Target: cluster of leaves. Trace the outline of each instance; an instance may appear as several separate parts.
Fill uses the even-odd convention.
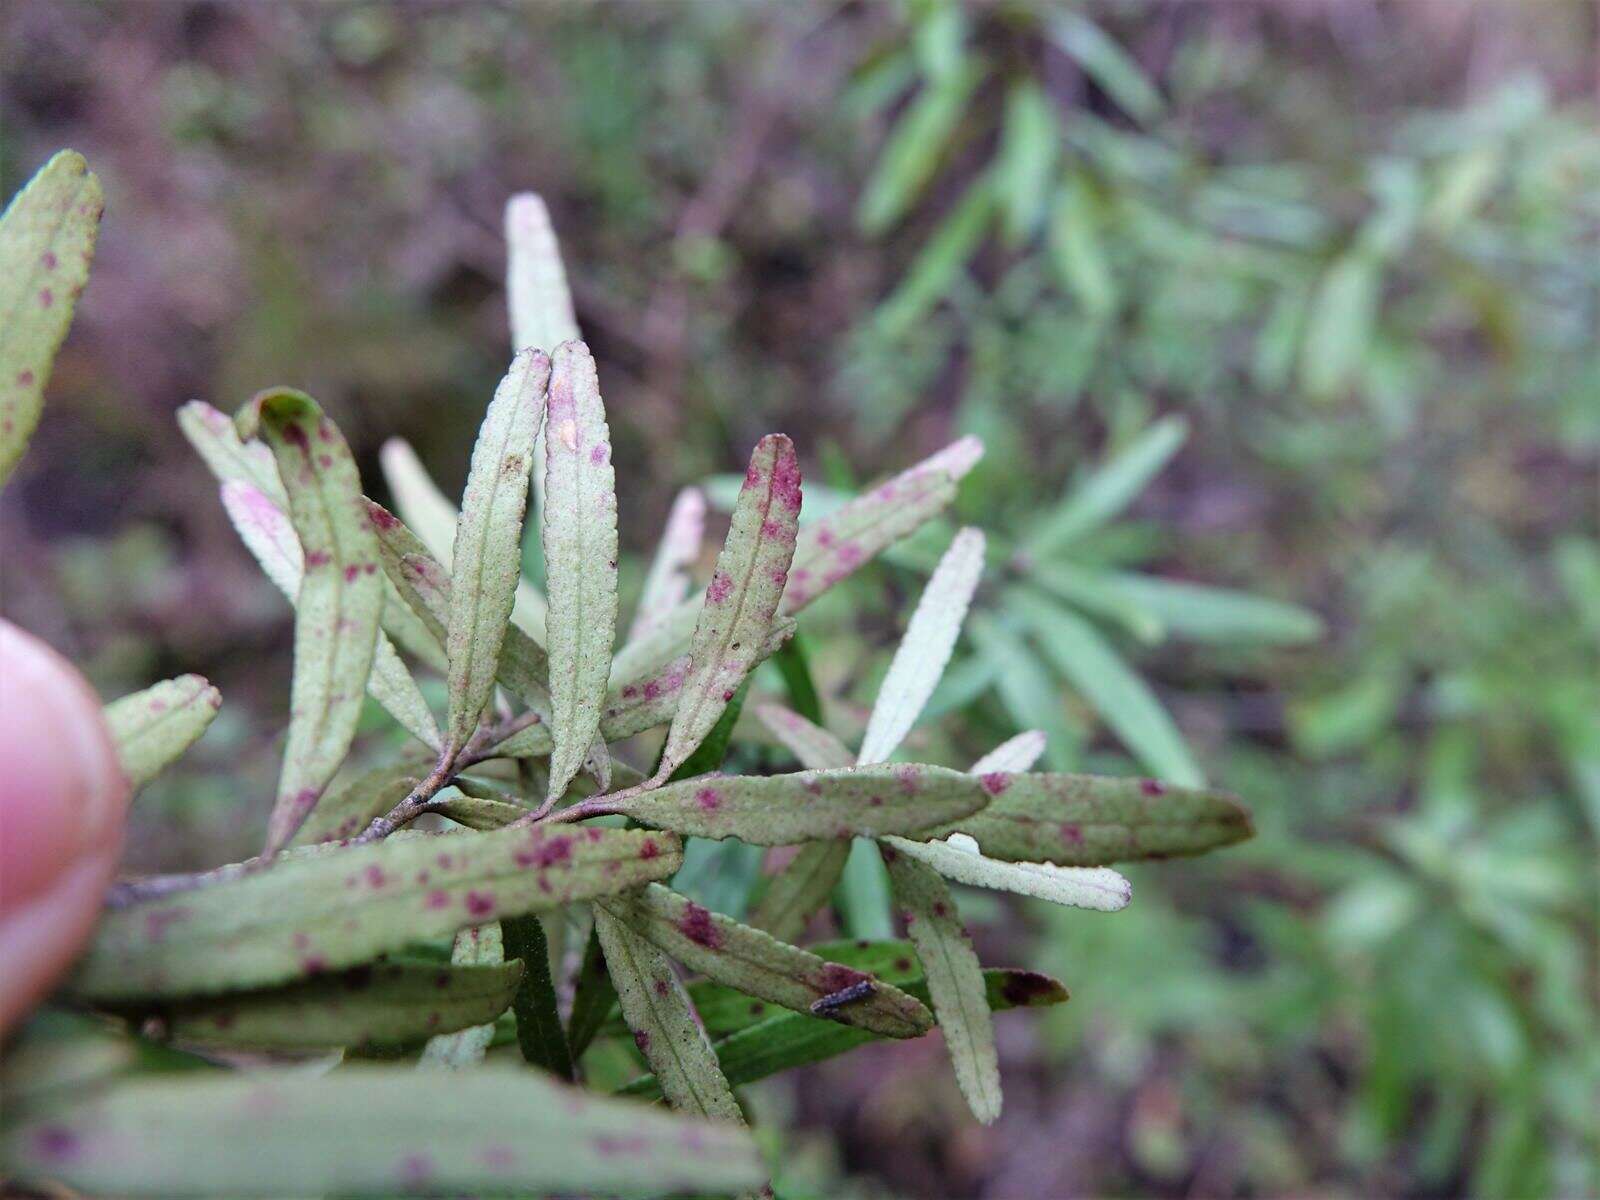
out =
[[[459,512],[447,511],[415,478],[408,523],[366,497],[348,444],[310,396],[284,388],[258,393],[232,420],[197,400],[179,415],[243,541],[295,608],[295,663],[282,766],[262,854],[198,874],[122,880],[64,991],[99,1017],[51,1015],[27,1030],[5,1062],[9,1102],[0,1145],[14,1175],[130,1194],[260,1194],[509,1188],[646,1193],[756,1189],[766,1178],[733,1086],[879,1038],[908,1038],[942,1026],[958,1081],[979,1120],[994,1120],[1002,1103],[990,1010],[1064,1001],[1052,978],[980,967],[946,879],[1111,912],[1128,904],[1131,888],[1111,863],[1199,853],[1249,837],[1250,817],[1226,794],[1152,780],[1028,772],[1046,739],[1029,731],[964,770],[889,761],[924,709],[948,661],[985,562],[983,534],[963,529],[937,564],[882,687],[857,754],[821,726],[804,668],[791,659],[792,698],[810,714],[762,704],[758,716],[806,769],[767,777],[720,773],[753,669],[784,646],[807,605],[943,510],[982,447],[965,439],[801,528],[802,484],[794,445],[773,433],[754,447],[709,584],[690,595],[701,509],[690,500],[675,507],[630,636],[617,648],[616,478],[595,365],[577,331],[551,226],[536,196],[508,205],[509,293],[516,355],[483,418]],[[99,204],[80,157],[63,153],[17,199],[0,226],[0,261],[12,279],[76,253],[85,273]],[[127,774],[140,785],[176,759],[211,723],[221,699],[204,679],[186,675],[117,701],[107,712]],[[797,942],[850,859],[852,839],[881,855],[909,939],[800,948]],[[671,887],[691,838],[795,849],[745,922],[711,910]],[[678,1116],[568,1090],[592,1045],[631,1040],[641,1072],[612,1090],[666,1099]],[[341,778],[368,694],[418,746],[391,765]],[[41,293],[3,368],[40,379],[66,324]],[[522,577],[520,548],[530,486],[535,496],[548,592]],[[215,1070],[223,1061],[321,1051],[316,1070]],[[614,748],[665,726],[654,767],[638,771]],[[444,714],[431,709],[413,672],[427,667],[446,679]],[[571,997],[559,984],[572,931],[584,949]],[[499,1041],[514,1043],[519,1066],[486,1061]],[[37,389],[20,392],[19,417],[37,417]]]

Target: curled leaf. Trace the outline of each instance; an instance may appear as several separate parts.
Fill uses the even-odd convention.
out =
[[[221,704],[221,694],[202,676],[191,674],[165,681],[106,705],[105,715],[122,769],[133,787],[140,788],[183,754],[208,728]]]
[[[287,509],[288,502],[272,451],[260,441],[243,442],[230,417],[203,401],[193,400],[178,408],[177,419],[181,430],[220,484],[245,483],[264,494],[278,510]]]

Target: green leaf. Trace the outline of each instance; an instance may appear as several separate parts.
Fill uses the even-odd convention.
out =
[[[1108,261],[1101,233],[1103,218],[1098,201],[1083,171],[1073,170],[1066,177],[1057,191],[1052,205],[1048,237],[1051,264],[1061,282],[1089,315],[1102,318],[1115,311],[1118,303],[1117,285]]]
[[[740,1086],[780,1072],[826,1060],[878,1039],[874,1033],[794,1013],[783,1013],[765,1019],[715,1043],[722,1070],[732,1086]],[[1031,971],[1008,969],[983,971],[987,1002],[993,1012],[1019,1007],[1043,1007],[1066,1002],[1067,990],[1053,978]],[[660,1094],[655,1079],[648,1075],[621,1088],[622,1094],[646,1097]],[[906,982],[905,991],[923,1001],[929,997],[926,981]]]
[[[616,989],[608,970],[598,933],[591,929],[574,987],[572,1006],[568,1018],[567,1039],[574,1062],[579,1060],[603,1025],[617,999]]]
[[[918,1036],[932,1024],[926,1009],[893,986],[874,981],[868,974],[825,960],[699,905],[663,886],[653,885],[635,894],[601,901],[599,906],[688,968],[755,997],[802,1012],[825,1012],[812,1006],[865,983],[871,984],[866,994],[826,1010],[832,1019],[898,1038]],[[612,962],[610,943],[605,944],[608,963]]]
[[[803,845],[785,867],[772,877],[760,899],[751,911],[748,923],[784,941],[794,941],[801,936],[810,917],[826,903],[844,870],[852,845],[849,840],[814,841]]]
[[[1383,280],[1381,260],[1374,255],[1354,249],[1335,258],[1323,275],[1309,311],[1300,360],[1300,387],[1312,397],[1329,398],[1351,384],[1364,361],[1372,338]]]
[[[1066,774],[996,772],[977,777],[993,798],[987,809],[921,835],[928,840],[962,831],[976,840],[985,856],[1016,862],[1049,862],[1064,866],[1102,866],[1120,862],[1198,854],[1254,836],[1248,812],[1224,792],[1174,787],[1151,779],[1128,779]]]
[[[1029,730],[1016,735],[982,757],[969,768],[969,774],[978,775],[999,771],[1010,772],[1026,772],[1046,750],[1047,737],[1041,730]]]
[[[715,725],[700,744],[667,778],[667,782],[677,782],[720,771],[725,761],[749,687],[749,680],[747,677],[739,686],[733,697],[724,707]]]
[[[613,916],[604,906],[596,906],[595,927],[625,1020],[672,1107],[723,1122],[743,1124],[742,1112],[718,1066],[716,1056],[673,967],[664,954],[631,927],[629,916]]]
[[[989,230],[995,213],[997,188],[992,175],[986,174],[975,180],[908,267],[898,287],[880,304],[874,320],[883,336],[894,340],[904,336],[948,293]]]
[[[1040,559],[1054,554],[1080,536],[1106,523],[1129,505],[1181,447],[1188,434],[1188,422],[1179,416],[1161,419],[1138,436],[1127,447],[1072,488],[1057,508],[1040,521],[1027,538],[1027,551]]]
[[[895,903],[901,908],[908,933],[923,966],[933,1008],[942,1029],[959,1085],[975,1117],[986,1125],[998,1118],[1003,1100],[994,1035],[982,969],[948,888],[934,869],[890,851],[885,853]]]
[[[101,185],[79,153],[66,149],[55,154],[0,214],[0,486],[10,477],[38,422],[53,361],[71,323],[77,298],[86,284],[103,208]]]
[[[233,422],[227,415],[202,401],[193,400],[178,408],[177,419],[181,430],[220,484],[245,483],[262,493],[281,511],[288,508],[288,500],[272,451],[260,441],[245,442],[241,439]]]
[[[661,780],[671,775],[710,731],[757,661],[772,628],[794,553],[802,498],[800,472],[792,441],[782,434],[770,434],[760,440],[752,454],[728,534],[718,560],[691,643],[689,668],[656,774]]]
[[[797,635],[771,657],[782,677],[794,711],[813,724],[822,722],[821,700],[811,673],[803,639]]]
[[[218,1048],[264,1050],[397,1047],[416,1044],[429,1037],[491,1022],[510,1005],[522,974],[522,964],[449,966],[428,962],[397,960],[366,965],[280,988],[175,1003],[156,1010],[172,1040]]]
[[[1119,593],[1151,615],[1174,634],[1200,643],[1236,643],[1281,646],[1300,644],[1323,637],[1324,625],[1318,614],[1299,606],[1243,592],[1130,573],[1095,572]],[[1041,574],[1040,581],[1049,585]]]
[[[887,140],[857,205],[857,224],[868,236],[880,235],[895,225],[925,188],[934,173],[967,106],[968,99],[985,74],[980,63],[970,59],[940,79],[930,83],[898,120]]]
[[[327,841],[348,839],[357,835],[376,817],[390,810],[414,789],[428,772],[430,762],[414,756],[366,771],[332,787],[288,843],[292,847],[312,846]]]
[[[972,616],[967,627],[978,654],[968,662],[987,666],[988,670],[979,675],[991,679],[1008,713],[1018,725],[1040,725],[1047,737],[1047,762],[1054,766],[1075,765],[1076,753],[1084,740],[1083,732],[1065,710],[1059,686],[1040,664],[1039,657],[1012,628],[980,611]]]
[[[887,761],[915,723],[949,661],[983,569],[986,543],[982,532],[974,528],[961,529],[932,574],[881,685],[863,737],[859,762],[869,764]]]
[[[0,1137],[0,1156],[18,1181],[57,1180],[88,1192],[129,1196],[221,1195],[275,1197],[289,1195],[497,1192],[596,1192],[608,1195],[648,1196],[677,1192],[729,1192],[762,1185],[766,1171],[747,1131],[728,1124],[696,1121],[633,1103],[595,1098],[529,1071],[494,1068],[438,1075],[425,1082],[425,1120],[419,1112],[419,1078],[409,1066],[350,1066],[320,1077],[296,1070],[142,1077],[112,1087],[62,1113],[19,1114]]]
[[[242,479],[222,483],[221,499],[233,525],[270,580],[284,593],[292,606],[297,604],[304,576],[302,547],[288,515],[252,484]],[[380,632],[375,646],[372,668],[366,690],[410,733],[435,752],[443,744],[435,719],[416,683],[386,636]],[[387,614],[395,607],[386,600],[383,611]]]
[[[1023,78],[1012,84],[1007,96],[999,160],[999,190],[1004,199],[1005,233],[1012,247],[1019,246],[1031,236],[1039,225],[1060,148],[1060,132],[1052,104],[1040,86],[1030,78]]]
[[[977,779],[937,766],[904,764],[825,771],[809,771],[770,777],[713,777],[685,781],[631,796],[619,794],[613,809],[648,825],[715,839],[733,836],[753,845],[788,845],[820,839],[913,833],[978,812],[991,798]]]
[[[530,810],[504,793],[473,787],[474,794],[446,791],[431,805],[429,811],[435,812],[471,830],[484,831],[503,828],[528,815]],[[472,787],[467,781],[458,778],[456,785]]]
[[[557,1005],[557,998],[551,974],[548,943],[539,917],[527,915],[502,920],[504,955],[508,961],[520,959],[524,970],[513,1001],[519,1047],[526,1062],[570,1081],[573,1075],[573,1066]]]
[[[305,852],[188,892],[106,911],[70,986],[84,998],[105,1000],[172,997],[275,984],[349,966],[458,929],[611,893],[671,875],[681,864],[681,845],[668,834],[595,828],[565,831],[535,827],[516,827],[494,832],[386,839],[383,843]]]
[[[1122,109],[1139,122],[1150,123],[1162,116],[1164,102],[1137,63],[1096,23],[1076,11],[1056,10],[1046,25],[1050,36]]]
[[[756,707],[757,717],[779,742],[794,755],[803,768],[820,770],[851,767],[856,758],[836,736],[789,709],[777,704],[761,704]]]
[[[617,614],[617,511],[610,439],[592,355],[582,343],[573,342],[556,347],[549,389],[546,473],[547,495],[542,531],[550,604],[547,620],[553,748],[550,766],[550,796],[559,797],[584,761],[599,728],[611,660]]]
[[[134,788],[142,787],[183,754],[207,730],[221,704],[221,694],[204,677],[190,673],[158,684],[108,704],[104,712],[122,769]]]
[[[295,664],[290,703],[291,716],[277,796],[268,829],[267,853],[282,849],[312,809],[349,750],[372,666],[384,593],[376,542],[365,514],[357,469],[344,438],[309,396],[288,389],[260,393],[235,418],[242,438],[260,435],[274,451],[289,498],[290,516],[304,553],[305,571],[296,602]]]
[[[560,343],[578,340],[580,334],[558,242],[544,200],[536,193],[518,193],[507,202],[504,221],[508,252],[507,273],[507,295],[513,350],[519,353],[530,346],[551,355]]]
[[[1046,657],[1094,707],[1147,768],[1160,777],[1184,786],[1200,786],[1204,779],[1179,730],[1146,683],[1123,660],[1091,624],[1025,588],[1012,595],[1011,605],[1033,628]]]
[[[894,930],[891,897],[888,874],[875,840],[858,836],[852,841],[835,896],[835,902],[843,932],[858,940],[879,940],[892,937]]]
[[[1111,573],[1060,562],[1031,563],[1026,576],[1042,589],[1089,613],[1119,625],[1135,638],[1147,644],[1159,643],[1166,635],[1168,629],[1162,619],[1120,584]]]
[[[475,444],[454,541],[452,587],[446,646],[449,660],[449,734],[451,745],[460,748],[470,738],[492,693],[521,570],[521,540],[532,462],[534,434],[544,416],[545,394],[551,371],[550,359],[541,351],[519,352],[494,395]]]
[[[419,1060],[419,1066],[426,1067],[456,1069],[475,1067],[482,1063],[495,1032],[493,1017],[486,1022],[449,1033],[441,1033],[429,1039]],[[450,962],[457,966],[501,966],[505,962],[500,922],[496,921],[456,930]]]
[[[679,492],[669,513],[663,534],[645,581],[628,638],[629,642],[641,639],[657,628],[671,611],[687,599],[692,585],[688,570],[698,558],[703,538],[706,510],[705,494],[698,488],[688,487]]]
[[[948,879],[968,886],[1005,891],[1069,906],[1109,912],[1125,908],[1131,898],[1131,884],[1116,871],[1103,867],[1061,867],[1050,863],[1006,862],[985,857],[971,838],[963,834],[954,834],[946,841],[919,842],[899,837],[884,838],[884,858],[895,852],[923,863]]]

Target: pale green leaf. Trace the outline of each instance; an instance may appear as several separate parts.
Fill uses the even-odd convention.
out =
[[[958,914],[954,899],[941,877],[928,866],[890,851],[885,853],[893,894],[923,967],[932,1002],[961,1090],[976,1118],[987,1125],[998,1118],[1003,1100],[994,1035],[981,966]]]
[[[711,911],[668,888],[654,884],[635,894],[601,901],[599,906],[690,969],[755,997],[802,1012],[812,1012],[893,1037],[916,1037],[930,1028],[931,1019],[923,1006],[893,987],[852,968],[827,961],[723,915]],[[837,994],[854,988],[863,994],[837,1004]],[[606,944],[607,961],[611,963],[611,947]]]
[[[1321,617],[1304,607],[1239,591],[1126,572],[1095,572],[1131,604],[1139,606],[1176,635],[1198,642],[1228,644],[1293,645],[1315,640],[1324,634]]]
[[[976,778],[936,766],[904,764],[759,777],[706,777],[670,784],[654,791],[617,796],[613,809],[646,824],[706,838],[735,837],[753,845],[788,845],[830,838],[910,834],[979,812],[991,797]]]
[[[53,361],[71,323],[77,298],[86,284],[103,208],[101,185],[79,153],[65,149],[52,157],[0,215],[0,485],[6,481],[22,455],[38,422]]]
[[[1089,613],[1119,625],[1135,638],[1147,644],[1159,643],[1166,635],[1168,626],[1155,612],[1120,584],[1120,579],[1137,576],[1117,576],[1112,573],[1061,562],[1040,562],[1029,565],[1028,578],[1042,589]]]
[[[612,893],[672,874],[682,862],[678,840],[662,833],[594,828],[575,830],[515,827],[493,832],[393,838],[375,844],[307,852],[180,894],[107,910],[70,985],[78,995],[100,1000],[171,997],[280,983],[352,965],[464,927]]]
[[[859,760],[863,765],[887,761],[914,724],[943,673],[951,655],[984,566],[985,539],[981,530],[966,528],[960,531],[932,574],[881,685],[863,739]]]
[[[703,538],[706,509],[705,494],[698,488],[683,488],[675,499],[641,593],[628,641],[635,641],[651,633],[673,609],[684,602],[689,595],[691,582],[688,571],[699,555]]]
[[[728,1123],[743,1124],[742,1112],[718,1066],[716,1056],[667,955],[630,927],[629,917],[612,915],[604,906],[596,906],[595,927],[624,1017],[637,1044],[660,1084],[665,1098],[675,1108]]]
[[[356,836],[376,817],[387,812],[408,795],[428,772],[432,760],[408,755],[397,762],[370,769],[332,786],[288,844],[293,847],[309,846],[332,840],[343,840]]]
[[[900,284],[881,304],[874,319],[882,335],[890,339],[902,338],[948,294],[983,241],[992,224],[996,208],[996,183],[991,173],[972,181],[965,193],[906,270]]]
[[[1008,713],[1017,725],[1040,725],[1047,737],[1046,762],[1054,766],[1072,765],[1087,734],[1079,719],[1065,708],[1061,688],[1040,663],[1039,657],[1010,626],[980,611],[969,619],[968,631],[977,653],[962,666],[973,667],[975,676],[985,686],[992,683]]]
[[[1054,511],[1043,517],[1027,538],[1027,550],[1036,557],[1047,557],[1085,533],[1115,517],[1137,497],[1179,449],[1188,435],[1188,424],[1182,417],[1170,417],[1160,420],[1138,436],[1129,445],[1074,486]]]
[[[551,733],[550,796],[559,797],[582,764],[598,732],[609,672],[617,617],[617,513],[611,445],[593,359],[585,345],[573,341],[556,347],[549,389],[546,458],[547,503],[542,514],[542,536],[549,592],[547,639],[550,656]]]
[[[245,442],[240,438],[232,420],[225,414],[203,401],[193,400],[178,408],[177,419],[182,432],[221,485],[237,482],[248,484],[264,494],[280,510],[288,509],[288,501],[273,453],[266,445],[258,441]]]
[[[852,845],[849,840],[812,841],[802,846],[788,864],[773,876],[748,917],[748,923],[784,941],[793,941],[800,938],[810,917],[828,901],[844,870]]]
[[[1046,26],[1051,36],[1067,54],[1131,116],[1142,122],[1152,122],[1161,116],[1164,108],[1163,100],[1135,60],[1095,22],[1078,12],[1063,8],[1057,10]]]
[[[430,1078],[424,1086],[409,1066],[353,1066],[319,1077],[297,1070],[147,1076],[120,1083],[61,1112],[19,1114],[0,1137],[0,1154],[13,1178],[25,1181],[57,1180],[90,1193],[129,1196],[211,1195],[272,1197],[336,1194],[591,1193],[640,1197],[683,1192],[720,1193],[761,1186],[767,1173],[746,1129],[692,1119],[634,1103],[596,1098],[529,1071],[489,1067]]]
[[[387,1047],[412,1045],[427,1038],[491,1022],[510,1005],[522,974],[521,964],[448,966],[429,962],[397,960],[366,965],[268,991],[234,993],[162,1006],[157,1012],[172,1040],[220,1048],[266,1050]]]
[[[493,1017],[485,1022],[451,1032],[438,1034],[428,1040],[419,1061],[419,1066],[450,1069],[459,1069],[476,1066],[482,1062],[494,1035]],[[503,965],[505,961],[500,923],[496,921],[457,930],[452,947],[451,963],[461,967]]]
[[[1174,787],[1152,779],[1118,778],[1067,774],[994,772],[975,777],[993,798],[983,811],[920,835],[930,839],[962,831],[975,839],[984,855],[1013,862],[1050,862],[1064,866],[1100,866],[1135,860],[1197,854],[1245,840],[1254,834],[1248,812],[1224,792]]]
[[[290,702],[290,722],[277,796],[268,828],[268,854],[284,846],[314,806],[350,748],[374,656],[384,592],[376,541],[365,513],[357,469],[343,436],[309,396],[288,389],[261,392],[236,417],[241,437],[261,435],[274,452],[289,499],[290,517],[304,553],[305,572],[296,600],[295,663]]]
[[[535,193],[519,193],[510,198],[505,208],[505,235],[508,249],[507,296],[513,349],[518,352],[531,347],[552,355],[559,343],[576,340],[581,337],[557,240],[544,200]]]
[[[923,191],[947,149],[956,126],[965,111],[969,96],[983,77],[982,65],[975,60],[967,60],[962,67],[929,84],[897,121],[884,146],[857,206],[857,222],[863,232],[873,236],[891,228]]]
[[[134,789],[142,786],[182,755],[208,728],[222,703],[219,691],[202,677],[191,673],[166,681],[108,704],[104,712],[122,769]]]
[[[475,443],[452,555],[452,590],[446,645],[449,662],[449,737],[453,747],[463,746],[472,734],[492,693],[521,570],[521,538],[532,463],[534,434],[543,418],[551,362],[541,350],[519,352],[495,393]]]
[[[1063,180],[1052,205],[1048,235],[1051,264],[1065,286],[1088,314],[1101,318],[1115,310],[1118,302],[1117,285],[1106,257],[1105,244],[1101,235],[1102,217],[1099,204],[1084,173],[1075,169]]]
[[[977,775],[1000,771],[1007,772],[1023,772],[1028,770],[1046,750],[1047,736],[1040,730],[1028,730],[1011,738],[981,758],[969,769],[969,773]]]
[[[269,578],[294,605],[298,600],[303,578],[304,556],[289,516],[249,481],[233,480],[221,484],[221,500],[237,532]],[[416,683],[386,636],[379,632],[366,689],[405,729],[435,751],[443,744],[436,722]],[[385,599],[384,618],[397,606]]]
[[[1007,95],[999,162],[999,189],[1004,201],[1005,231],[1010,245],[1019,246],[1032,235],[1039,225],[1060,148],[1060,132],[1051,101],[1036,81],[1024,77],[1013,84]]]
[[[1351,384],[1363,363],[1373,337],[1383,281],[1383,262],[1376,256],[1356,248],[1335,258],[1324,272],[1309,311],[1301,352],[1299,378],[1301,388],[1311,397],[1330,398]]]
[[[530,810],[524,805],[517,803],[508,795],[492,789],[480,789],[458,777],[458,787],[471,787],[477,795],[447,788],[429,807],[429,811],[439,814],[469,829],[483,831],[503,828],[528,815]]]
[[[792,441],[782,434],[764,436],[751,455],[745,481],[691,641],[689,667],[657,771],[657,778],[665,779],[683,763],[706,736],[760,657],[771,630],[782,597],[794,551],[802,498],[800,472]]]
[[[756,706],[756,716],[779,742],[794,755],[803,768],[819,770],[850,767],[856,758],[836,736],[782,705],[769,703]]]
[[[1090,623],[1030,591],[1021,589],[1012,594],[1011,605],[1032,626],[1045,656],[1090,703],[1148,770],[1182,786],[1200,786],[1204,777],[1177,727],[1143,679],[1134,672]]]
[[[1007,862],[985,857],[974,840],[964,834],[954,834],[946,841],[920,842],[898,837],[884,838],[886,860],[891,850],[924,863],[946,878],[965,885],[1010,892],[1068,906],[1111,912],[1125,908],[1131,898],[1131,886],[1124,876],[1107,867],[1060,867],[1051,863]]]

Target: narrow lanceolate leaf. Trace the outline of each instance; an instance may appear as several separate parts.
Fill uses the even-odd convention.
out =
[[[679,492],[669,513],[661,539],[641,593],[628,641],[635,641],[647,635],[660,625],[664,617],[687,598],[691,584],[688,569],[698,557],[703,539],[706,505],[704,493],[700,489],[691,487]]]
[[[1047,743],[1046,735],[1041,730],[1028,730],[1011,738],[975,762],[969,770],[969,774],[982,775],[994,772],[1026,772],[1045,751]]]
[[[157,1010],[173,1040],[221,1048],[265,1050],[396,1047],[416,1044],[430,1037],[491,1022],[510,1005],[522,974],[522,964],[451,966],[419,961],[391,961],[362,966],[276,989],[238,993],[168,1005]]]
[[[923,842],[896,837],[884,838],[885,858],[893,851],[925,864],[949,880],[970,886],[1005,891],[1069,906],[1108,912],[1119,911],[1131,901],[1131,885],[1125,877],[1108,867],[1062,867],[1049,863],[1004,861],[983,856],[975,840],[964,834],[953,834],[949,839]]]
[[[819,839],[916,833],[954,820],[964,826],[992,798],[979,779],[939,767],[910,764],[827,771],[809,771],[770,777],[710,777],[669,784],[654,791],[618,798],[614,809],[646,824],[706,838],[736,837],[753,845],[790,845]]]
[[[794,551],[802,498],[800,472],[792,441],[782,434],[764,436],[751,455],[748,469],[691,643],[689,671],[658,769],[658,778],[667,778],[693,751],[715,723],[760,656],[782,597]]]
[[[592,928],[574,985],[572,1003],[567,1026],[567,1040],[573,1059],[579,1060],[601,1028],[617,1000],[616,989],[608,970],[598,935]]]
[[[556,347],[549,389],[546,453],[547,502],[542,515],[542,536],[550,598],[547,626],[554,747],[550,767],[550,795],[558,798],[581,766],[598,731],[609,671],[617,614],[617,537],[615,483],[609,434],[592,356],[584,344],[573,342]]]
[[[529,809],[506,798],[498,798],[446,792],[430,807],[430,811],[437,813],[469,829],[483,831],[503,828],[528,815]]]
[[[504,955],[507,960],[521,960],[524,970],[513,1000],[518,1042],[525,1061],[565,1079],[573,1078],[572,1061],[557,1005],[557,998],[551,974],[548,942],[539,917],[529,915],[506,919],[501,923]]]
[[[519,193],[508,201],[505,212],[505,232],[508,250],[507,295],[513,348],[518,351],[531,347],[550,353],[561,343],[578,339],[580,335],[557,239],[544,200],[535,193]]]
[[[458,1069],[476,1066],[482,1062],[494,1035],[494,1023],[490,1021],[453,1032],[439,1034],[429,1039],[419,1060],[419,1066]],[[451,955],[452,964],[458,966],[492,966],[505,964],[500,922],[490,922],[485,924],[461,929],[456,932]]]
[[[413,837],[292,857],[199,889],[106,912],[70,986],[83,997],[105,1000],[173,997],[276,984],[348,966],[466,927],[621,891],[672,874],[681,863],[681,844],[668,834],[595,828],[561,831],[516,827],[488,833]]]
[[[209,726],[221,704],[221,694],[202,676],[190,674],[160,683],[107,705],[104,712],[122,769],[133,787],[141,787],[178,758]]]
[[[53,1180],[88,1193],[124,1196],[316,1196],[334,1194],[529,1194],[568,1193],[644,1196],[678,1193],[727,1193],[762,1185],[766,1171],[747,1130],[725,1123],[696,1120],[634,1103],[596,1098],[523,1069],[483,1068],[420,1080],[412,1067],[356,1065],[317,1077],[301,1071],[195,1072],[134,1078],[78,1102],[68,1112],[12,1113],[0,1144],[9,1177],[22,1182]]]
[[[436,485],[411,446],[404,439],[390,438],[380,450],[380,464],[400,515],[418,537],[426,551],[449,571],[452,566],[452,556],[459,515],[455,506]],[[543,594],[524,578],[518,578],[512,621],[542,646],[544,639],[546,604]]]
[[[70,327],[76,300],[87,281],[103,206],[100,183],[80,154],[66,149],[57,153],[13,199],[0,218],[0,485],[6,481],[25,449],[41,413],[43,393],[56,352]]]
[[[961,1089],[975,1117],[985,1125],[998,1118],[1003,1100],[997,1055],[982,969],[946,884],[934,870],[913,859],[902,857],[892,851],[885,853],[894,897],[923,967],[933,1005]]]
[[[236,482],[249,484],[264,494],[280,510],[287,508],[288,501],[273,453],[265,444],[257,441],[246,442],[241,439],[233,422],[227,415],[202,401],[193,400],[178,408],[177,418],[181,431],[221,485]]]
[[[462,746],[473,733],[492,692],[521,569],[521,536],[532,463],[534,434],[543,417],[545,393],[550,373],[549,359],[542,351],[519,352],[492,400],[475,446],[454,541],[451,604],[446,646],[450,664],[448,733],[452,746]]]
[[[994,799],[984,811],[926,832],[925,837],[943,837],[959,831],[974,837],[984,855],[1014,862],[1050,862],[1065,866],[1102,866],[1120,862],[1198,854],[1247,839],[1254,834],[1249,814],[1232,796],[1219,791],[1179,788],[1151,779],[1128,779],[1067,774],[1014,774],[995,772],[976,777]]]
[[[671,1106],[683,1111],[729,1123],[743,1124],[742,1112],[718,1066],[716,1056],[669,959],[663,953],[633,929],[625,918],[615,917],[602,907],[595,911],[595,927],[625,1020]]]
[[[804,768],[818,770],[850,767],[856,758],[836,736],[789,709],[777,704],[763,704],[756,707],[757,717],[781,744],[792,753]]]
[[[289,516],[263,492],[245,480],[231,480],[221,486],[222,503],[238,533],[270,579],[294,605],[298,600],[303,578],[304,555]],[[437,751],[442,741],[432,713],[413,678],[386,636],[379,632],[366,690],[406,729],[426,745]]]
[[[268,828],[267,853],[284,847],[313,807],[349,749],[373,661],[384,594],[376,541],[367,520],[356,465],[342,436],[309,396],[288,389],[261,393],[241,410],[237,418],[242,438],[261,435],[275,453],[289,499],[290,516],[304,553],[305,571],[296,602],[295,657],[289,728],[276,800]]]
[[[288,843],[295,847],[314,845],[326,841],[346,839],[359,834],[374,818],[387,812],[408,795],[428,772],[431,763],[415,755],[356,775],[330,788],[316,808]]]
[[[965,527],[957,535],[930,578],[880,689],[863,739],[859,760],[863,765],[886,761],[911,729],[945,670],[983,569],[986,542],[982,531]]]
[[[1043,518],[1028,539],[1028,550],[1037,557],[1048,557],[1086,532],[1110,520],[1130,504],[1182,446],[1188,431],[1187,421],[1180,417],[1168,417],[1151,426],[1122,451],[1073,487],[1055,510]]]
[[[748,919],[749,923],[783,941],[794,941],[802,935],[810,917],[826,903],[840,880],[850,854],[852,844],[848,839],[809,842],[800,848],[792,860],[772,877],[760,899],[753,907]]]
[[[655,885],[635,894],[603,901],[598,906],[692,970],[755,997],[802,1012],[811,1012],[892,1037],[916,1037],[930,1028],[931,1019],[923,1006],[898,989],[851,967],[827,961],[723,915],[711,911],[666,887]]]
[[[879,1038],[868,1031],[793,1013],[784,1013],[766,1018],[716,1043],[719,1061],[724,1074],[735,1087],[781,1072],[835,1057]],[[992,1012],[1019,1007],[1043,1007],[1065,1002],[1069,998],[1066,990],[1057,980],[1031,971],[1009,969],[983,971],[987,1001]],[[654,1076],[645,1076],[621,1089],[623,1094],[644,1097],[660,1095]],[[926,980],[905,983],[906,992],[924,1001],[929,995]]]

